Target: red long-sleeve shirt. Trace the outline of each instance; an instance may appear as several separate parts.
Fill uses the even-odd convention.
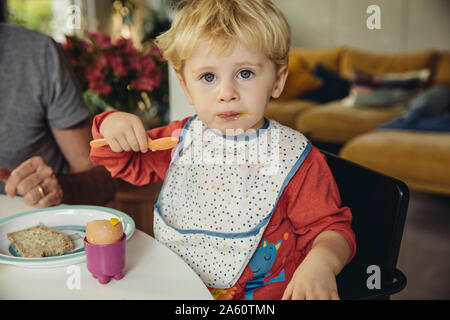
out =
[[[272,216],[262,237],[269,244],[275,244],[282,240],[281,244],[277,250],[276,258],[265,280],[266,284],[252,291],[252,298],[257,299],[280,299],[295,270],[311,249],[314,239],[322,232],[328,230],[335,230],[347,240],[351,253],[349,261],[355,256],[356,248],[355,236],[351,228],[352,215],[348,207],[341,207],[341,201],[337,185],[323,155],[317,148],[313,147],[298,170],[289,182],[279,199]],[[134,151],[115,153],[109,147],[91,148],[91,160],[95,163],[105,166],[110,172],[113,177],[119,178],[136,185],[143,185],[153,182],[164,180],[167,171],[172,157],[172,150],[142,153]],[[248,265],[236,284],[230,289],[212,290],[213,295],[219,299],[244,299],[246,287],[254,275],[251,269]],[[174,131],[180,134],[183,127],[190,118],[179,121],[174,121],[167,126],[149,130],[148,135],[152,140],[173,135]],[[102,138],[99,132],[101,122],[112,112],[106,112],[95,117],[92,132],[94,139]],[[283,281],[277,280],[284,271]]]

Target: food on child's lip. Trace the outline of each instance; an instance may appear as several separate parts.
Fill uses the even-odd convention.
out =
[[[98,245],[105,245],[114,243],[122,239],[123,235],[123,228],[122,224],[120,220],[116,218],[112,218],[109,220],[94,220],[88,223],[86,227],[86,237],[87,241],[91,244]]]
[[[61,255],[69,251],[73,250],[74,246],[69,236],[57,230],[46,226],[39,225],[7,234],[8,240],[13,244],[15,248],[22,257],[29,258],[39,258],[54,255]]]
[[[163,150],[170,149],[174,147],[178,144],[179,140],[178,138],[174,137],[164,137],[157,139],[148,141],[148,148],[152,150]],[[96,139],[91,141],[90,142],[90,146],[94,148],[108,145],[108,144],[105,139]]]
[[[224,120],[235,120],[245,115],[251,116],[253,114],[249,112],[231,111],[226,111],[228,112],[217,113],[216,116]]]

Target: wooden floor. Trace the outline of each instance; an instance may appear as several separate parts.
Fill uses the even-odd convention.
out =
[[[450,197],[429,194],[411,191],[410,200],[397,266],[407,276],[407,287],[401,292],[392,296],[391,300],[400,299],[411,300],[422,299],[443,299],[448,300],[450,297]]]

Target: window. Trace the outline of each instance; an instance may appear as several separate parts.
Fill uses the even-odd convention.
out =
[[[37,30],[50,35],[52,34],[52,29],[51,24],[53,17],[52,0],[7,0],[8,16],[8,21],[9,23],[26,27],[30,29]]]
[[[74,14],[80,15],[77,19],[81,21],[82,4],[86,1],[74,0],[6,0],[7,16],[8,23],[21,26],[41,32],[53,37],[57,41],[64,41],[64,34],[72,34],[78,30],[73,29]],[[70,8],[77,8],[76,12]],[[80,29],[79,25],[76,29]]]

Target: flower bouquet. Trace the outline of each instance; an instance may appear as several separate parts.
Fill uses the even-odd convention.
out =
[[[138,51],[130,40],[122,38],[113,43],[110,36],[97,33],[89,33],[86,40],[73,36],[66,36],[66,42],[62,46],[75,73],[79,80],[85,100],[93,116],[106,110],[113,109],[134,113],[145,117],[144,122],[148,128],[163,124],[168,105],[167,63],[164,59],[159,49],[153,45],[149,45],[143,51]]]

